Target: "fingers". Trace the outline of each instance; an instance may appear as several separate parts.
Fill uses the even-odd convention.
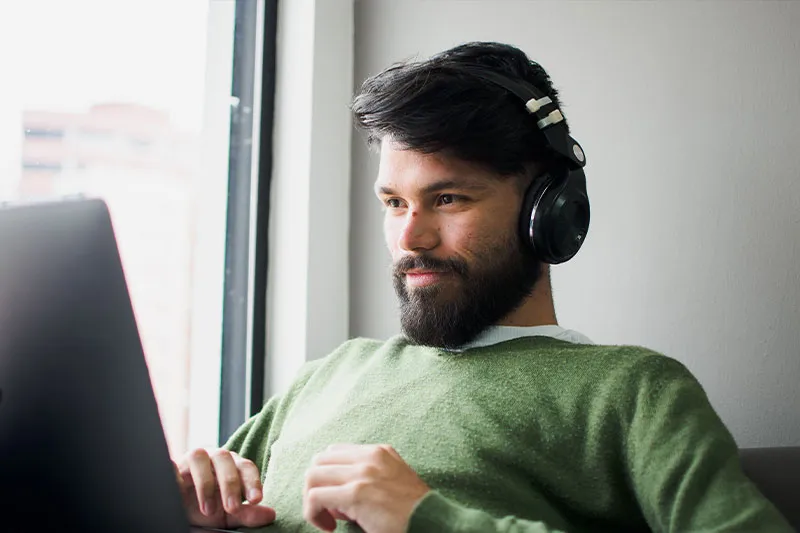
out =
[[[378,467],[373,462],[364,462],[364,458],[368,458],[378,453],[377,449],[364,449],[370,447],[346,445],[333,445],[313,458],[311,467],[306,473],[304,492],[304,518],[316,527],[325,531],[333,531],[336,527],[336,519],[351,520],[346,509],[354,504],[353,496],[355,490],[365,488],[364,480],[378,477],[380,473]]]
[[[231,514],[235,514],[241,505],[243,499],[242,488],[242,480],[237,466],[230,451],[220,449],[213,452],[210,455],[212,466],[215,472],[222,505],[226,513]]]
[[[260,527],[271,523],[275,520],[276,514],[273,509],[262,505],[248,504],[242,504],[236,514],[228,516],[226,526],[230,528],[245,527]]]
[[[222,449],[210,451],[196,449],[185,455],[179,464],[175,465],[177,478],[184,500],[184,504],[190,523],[197,526],[222,527],[261,527],[273,522],[275,518],[275,509],[257,504],[264,498],[259,470],[255,464],[233,452]],[[246,496],[247,503],[242,503]]]
[[[314,457],[306,475],[303,499],[304,519],[319,529],[331,531],[336,527],[335,519],[343,519],[356,522],[366,531],[405,531],[415,504],[431,490],[393,448],[387,445],[356,445],[340,444],[331,446]]]
[[[232,453],[235,462],[243,485],[243,495],[246,500],[253,504],[259,503],[263,497],[263,493],[260,473],[258,467],[252,461],[246,460],[237,454]]]
[[[349,504],[350,501],[347,496],[347,485],[316,487],[308,490],[305,496],[304,509],[304,519],[316,527],[325,531],[334,531],[336,527],[336,520],[333,513],[340,517],[344,514],[338,510]],[[332,513],[330,509],[337,510]]]
[[[188,468],[191,474],[200,511],[206,516],[210,516],[217,512],[217,480],[212,467],[211,459],[206,451],[202,449],[198,449],[189,453],[187,457]]]
[[[236,453],[220,449],[211,453],[211,462],[216,475],[222,505],[226,512],[230,514],[237,512],[244,499],[254,504],[260,502],[262,498],[262,489],[259,470],[253,462],[243,458]]]
[[[317,486],[340,485],[346,483],[351,480],[358,474],[369,475],[369,472],[361,472],[370,468],[369,464],[365,466],[343,465],[318,465],[307,470],[305,480],[305,486],[306,490]]]
[[[245,498],[251,503],[259,503],[263,496],[259,470],[255,464],[237,454],[221,449],[210,452],[198,448],[187,455],[179,471],[182,476],[181,486],[185,489],[188,477],[194,487],[200,512],[209,517],[221,509],[229,514],[236,513]]]

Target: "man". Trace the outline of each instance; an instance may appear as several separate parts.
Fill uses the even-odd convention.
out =
[[[375,191],[385,210],[384,232],[393,260],[393,282],[401,304],[402,334],[384,342],[355,338],[324,359],[307,364],[286,394],[273,398],[231,438],[223,450],[190,452],[178,465],[187,511],[193,524],[216,526],[260,526],[273,523],[273,531],[364,531],[368,533],[604,531],[792,531],[787,523],[741,472],[736,445],[693,376],[679,362],[639,347],[593,345],[584,335],[557,326],[547,264],[562,262],[576,253],[588,224],[588,204],[581,203],[583,152],[569,137],[556,92],[546,72],[516,48],[494,43],[469,43],[417,63],[397,65],[366,81],[352,106],[358,123],[381,153]],[[528,100],[516,83],[543,93]],[[569,180],[575,190],[566,192],[559,180]],[[569,201],[552,200],[563,192]]]

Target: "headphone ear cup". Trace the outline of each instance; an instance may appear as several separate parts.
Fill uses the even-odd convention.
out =
[[[585,185],[585,179],[582,169],[571,170],[566,167],[561,167],[552,170],[535,181],[526,193],[521,214],[521,233],[524,241],[531,246],[539,259],[547,264],[558,264],[568,261],[578,252],[584,241],[588,231],[590,214],[589,203]]]
[[[549,187],[544,192],[535,210],[534,229],[534,243],[538,254],[546,263],[559,264],[567,261],[577,254],[583,243],[588,232],[590,216],[589,202],[585,186],[585,179],[582,169],[570,170],[565,169],[566,176],[559,186]]]

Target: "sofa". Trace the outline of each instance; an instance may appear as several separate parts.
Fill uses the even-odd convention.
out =
[[[740,450],[740,455],[744,471],[759,488],[764,495],[779,509],[797,531],[800,531],[800,446],[794,447],[780,447],[746,448]]]

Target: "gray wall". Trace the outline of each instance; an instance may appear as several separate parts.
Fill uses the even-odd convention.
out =
[[[646,345],[684,362],[696,374],[741,446],[800,444],[800,118],[800,2],[763,2],[459,1],[360,1],[355,4],[355,84],[398,59],[428,55],[467,40],[500,40],[520,46],[549,71],[565,102],[564,110],[588,156],[587,176],[594,217],[587,243],[573,262],[553,268],[554,292],[560,324],[584,332],[598,342]],[[395,299],[388,278],[389,257],[383,246],[380,209],[371,191],[378,161],[357,138],[353,145],[350,334],[386,338],[398,330]]]

